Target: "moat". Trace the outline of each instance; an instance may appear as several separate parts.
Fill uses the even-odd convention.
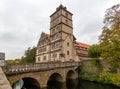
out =
[[[120,89],[120,87],[117,87],[112,85],[102,84],[94,82],[87,81],[82,79],[73,80],[69,79],[67,79],[66,83],[63,83],[56,81],[53,80],[48,82],[48,86],[45,88],[41,88],[44,89]],[[18,86],[16,89],[41,89],[35,86],[28,85],[27,87],[18,88]],[[12,88],[14,89],[16,88]]]
[[[66,83],[63,84],[63,87],[61,83],[57,82],[54,84],[52,81],[51,85],[50,85],[46,88],[43,89],[120,89],[120,87],[118,87],[111,85],[102,84],[94,82],[92,82],[80,79],[76,80],[74,80],[68,79]]]

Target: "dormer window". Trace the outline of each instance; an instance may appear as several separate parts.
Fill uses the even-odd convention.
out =
[[[68,13],[66,13],[66,17],[68,17]]]

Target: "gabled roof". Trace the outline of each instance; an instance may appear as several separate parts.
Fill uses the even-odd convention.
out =
[[[50,39],[50,35],[44,32],[41,33],[41,38],[43,36],[48,38],[49,39]]]
[[[45,35],[46,35],[49,40],[50,38],[50,34],[45,33]]]
[[[78,42],[77,43],[76,41],[75,46],[81,49],[81,48],[85,49],[83,48],[88,49],[90,48],[90,45],[84,43]]]
[[[73,39],[75,42],[76,38],[73,34]]]
[[[45,40],[44,39],[44,37],[46,39],[47,38],[50,42],[50,35],[46,33],[42,32],[41,34],[37,45],[39,45],[41,41]],[[42,38],[43,38],[43,39],[42,39]]]

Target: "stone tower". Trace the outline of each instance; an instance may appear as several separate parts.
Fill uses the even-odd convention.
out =
[[[45,62],[55,62],[59,61],[57,62],[71,61],[75,61],[86,60],[88,57],[88,50],[90,46],[90,45],[79,42],[76,41],[76,39],[73,34],[73,25],[72,16],[73,14],[67,10],[67,8],[62,5],[60,5],[56,10],[50,17],[50,34],[49,34],[42,32],[42,34],[40,36],[37,47],[36,54],[36,63]]]
[[[60,5],[56,10],[50,17],[50,60],[53,61],[62,61],[62,62],[66,61],[70,61],[74,60],[75,56],[75,50],[74,45],[73,43],[75,39],[73,35],[73,29],[72,16],[73,14],[67,10],[67,8],[62,5]]]

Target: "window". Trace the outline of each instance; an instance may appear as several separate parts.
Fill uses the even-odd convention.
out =
[[[60,42],[58,42],[55,44],[56,48],[60,48]]]
[[[59,33],[59,38],[61,38],[61,33]]]
[[[39,48],[38,51],[38,53],[41,53],[43,51],[42,48]]]
[[[57,31],[59,31],[59,27],[57,27]]]
[[[54,22],[53,21],[52,26],[54,26]]]
[[[52,32],[53,34],[55,31],[55,29],[53,29]]]
[[[55,53],[51,56],[54,58],[58,57],[57,56],[57,54]]]
[[[59,19],[57,19],[57,23],[59,23]]]
[[[68,24],[68,20],[66,20],[66,24]]]
[[[67,42],[67,46],[69,47],[69,42]]]
[[[67,51],[67,55],[69,55],[69,51]]]
[[[51,47],[51,49],[54,49],[55,48],[55,44],[52,44]]]
[[[46,60],[46,56],[44,56],[43,60],[44,58],[44,62]]]
[[[58,11],[57,16],[59,16],[59,12]]]
[[[51,35],[51,40],[54,40],[55,39],[55,35],[53,35],[52,37]]]
[[[66,13],[67,18],[68,17],[68,13]]]
[[[57,54],[55,54],[55,57],[57,57]]]
[[[38,61],[40,61],[40,57],[38,57]]]
[[[57,40],[59,34],[57,32],[56,37]]]
[[[46,47],[45,48],[44,46],[43,51],[46,51]]]

